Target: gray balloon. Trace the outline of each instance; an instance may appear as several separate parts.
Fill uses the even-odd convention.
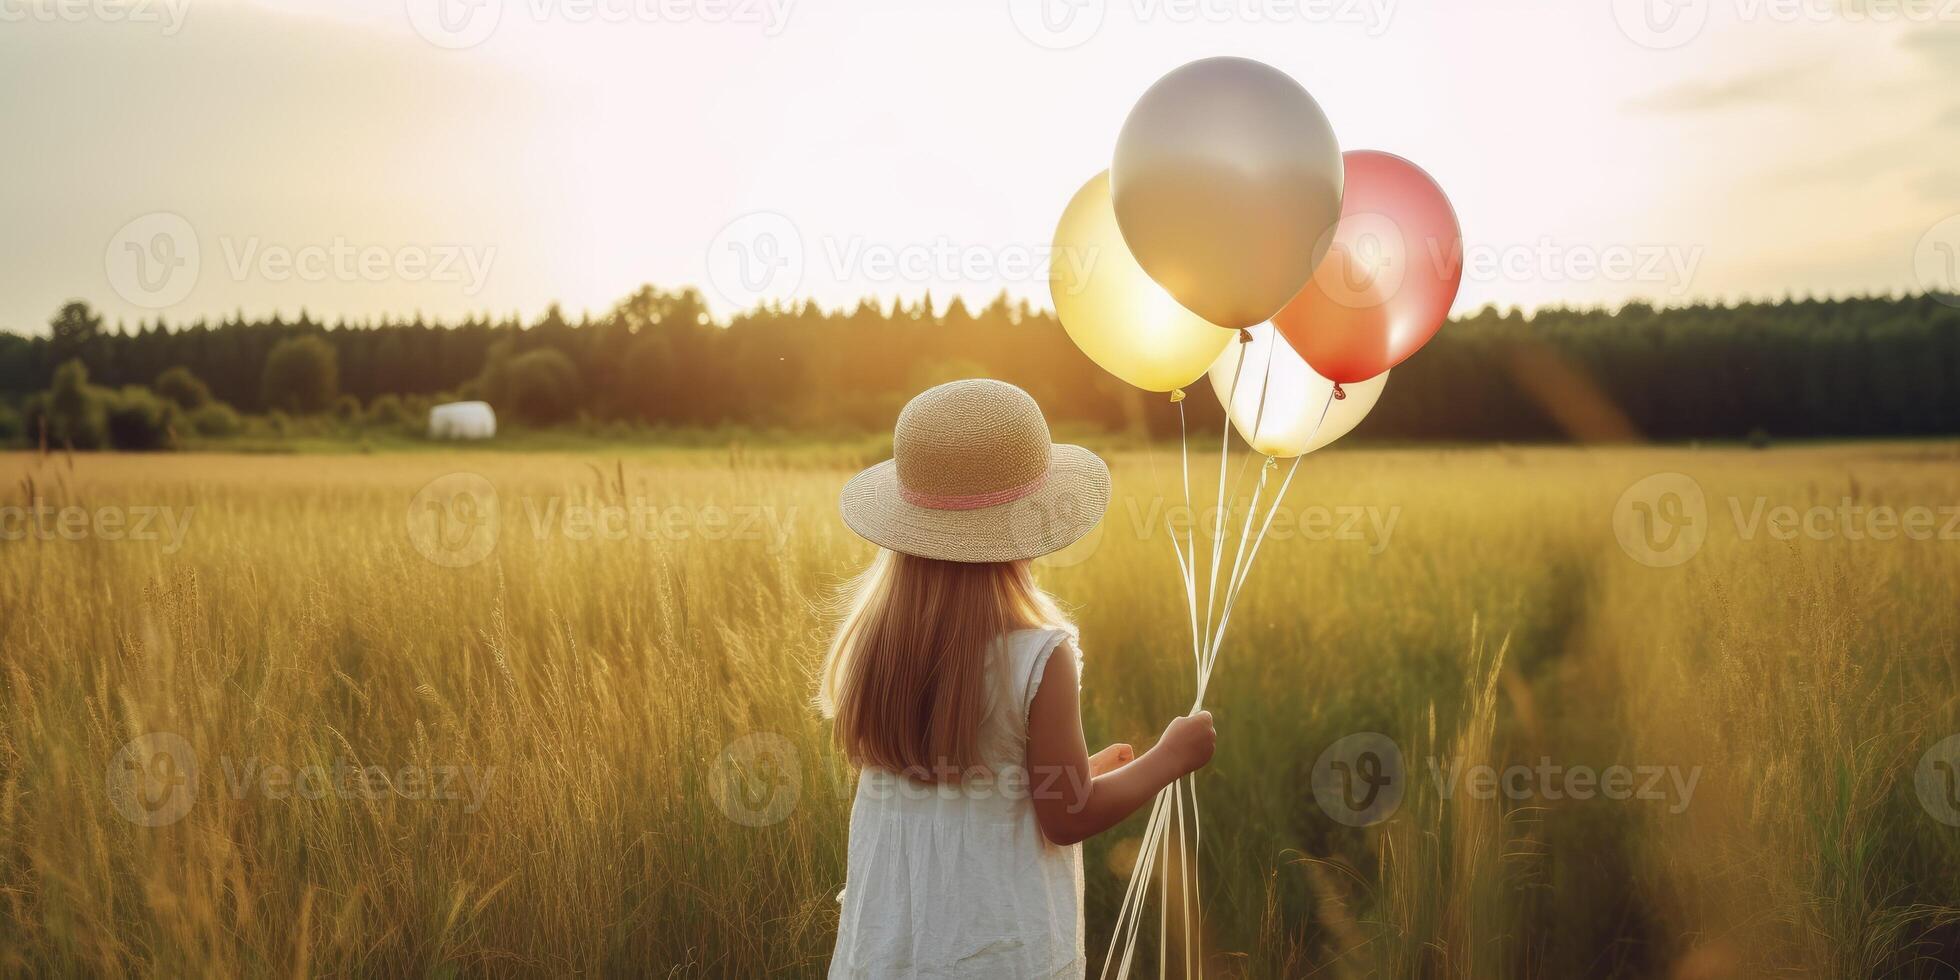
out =
[[[1114,211],[1126,244],[1144,270],[1190,311],[1223,328],[1243,328],[1267,321],[1308,281],[1331,241],[1341,206],[1344,174],[1341,153],[1326,116],[1308,92],[1288,75],[1259,61],[1218,56],[1184,65],[1152,84],[1131,111],[1119,134],[1111,174]]]

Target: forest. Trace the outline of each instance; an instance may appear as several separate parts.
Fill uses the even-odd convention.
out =
[[[111,426],[120,405],[138,414],[223,409],[208,434],[224,434],[242,416],[382,418],[412,429],[429,403],[455,398],[484,398],[520,427],[603,425],[653,429],[734,429],[816,436],[853,436],[884,431],[909,395],[944,379],[985,375],[1013,381],[1035,394],[1060,432],[1174,434],[1179,417],[1169,398],[1128,388],[1100,371],[1075,348],[1049,312],[1003,296],[975,311],[961,301],[863,302],[848,311],[801,306],[760,308],[718,323],[695,290],[647,286],[598,316],[569,319],[555,307],[531,323],[512,318],[436,323],[417,318],[322,322],[309,317],[110,325],[79,300],[56,312],[45,335],[0,334],[0,438],[33,441],[52,405],[77,411],[91,390],[105,399]],[[1487,308],[1449,323],[1431,344],[1391,374],[1387,396],[1353,438],[1366,440],[1544,442],[1906,436],[1960,433],[1960,304],[1946,295],[1910,295],[1655,307],[1636,302],[1617,310],[1548,308],[1531,314]],[[1217,402],[1207,394],[1187,401],[1191,424],[1218,420]]]

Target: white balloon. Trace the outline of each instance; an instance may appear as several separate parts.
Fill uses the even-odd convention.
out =
[[[1332,443],[1354,429],[1374,407],[1386,383],[1388,371],[1364,381],[1342,385],[1343,398],[1334,398],[1334,383],[1319,375],[1287,344],[1270,322],[1248,328],[1251,341],[1232,344],[1217,357],[1207,374],[1219,402],[1224,405],[1238,434],[1259,453],[1279,458],[1306,454]],[[1234,389],[1234,377],[1242,371],[1242,378]]]

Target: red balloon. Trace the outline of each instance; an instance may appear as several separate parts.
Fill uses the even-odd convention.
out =
[[[1461,228],[1446,195],[1426,172],[1401,157],[1379,151],[1361,150],[1343,153],[1345,187],[1341,216],[1332,233],[1332,244],[1310,280],[1272,320],[1288,342],[1317,373],[1337,383],[1356,383],[1386,372],[1423,346],[1443,325],[1462,278]]]

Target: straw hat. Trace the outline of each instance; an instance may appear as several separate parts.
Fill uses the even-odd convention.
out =
[[[1032,397],[1015,385],[977,378],[938,385],[913,398],[900,413],[893,438],[894,458],[862,471],[846,484],[839,499],[843,518],[853,531],[884,548],[920,557],[963,562],[999,562],[1029,559],[1055,552],[1089,533],[1102,518],[1110,496],[1110,477],[1104,461],[1080,446],[1052,444],[1046,420]]]

